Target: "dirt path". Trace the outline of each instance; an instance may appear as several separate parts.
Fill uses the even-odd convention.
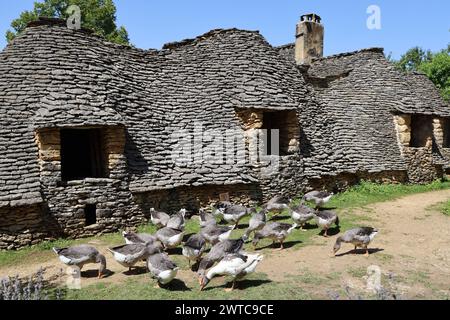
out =
[[[321,277],[332,288],[347,286],[360,290],[366,288],[367,267],[372,266],[379,266],[385,280],[391,273],[396,281],[394,290],[405,297],[414,298],[437,297],[448,298],[450,294],[450,218],[435,210],[431,210],[432,206],[450,199],[450,190],[408,196],[394,201],[371,205],[365,208],[358,209],[352,213],[364,219],[370,216],[370,222],[363,222],[380,230],[371,247],[376,251],[367,258],[360,254],[351,254],[352,246],[347,245],[341,249],[340,256],[331,259],[331,251],[337,236],[328,239],[320,238],[315,239],[315,246],[309,246],[298,250],[294,250],[271,257],[264,262],[259,270],[268,273],[272,279],[281,281],[290,275],[294,276],[298,274],[308,275],[312,274]],[[316,289],[319,296],[327,293]],[[341,217],[345,220],[345,212],[341,212]],[[281,265],[283,271],[278,271]]]
[[[450,190],[446,190],[408,196],[394,201],[371,205],[367,207],[353,210],[352,215],[360,217],[363,225],[370,225],[381,230],[372,245],[372,254],[367,258],[361,254],[353,254],[351,245],[344,245],[337,257],[331,257],[331,251],[337,235],[329,238],[315,237],[313,244],[305,247],[288,249],[281,252],[270,252],[258,268],[258,271],[266,274],[270,280],[278,282],[291,281],[303,281],[307,290],[312,292],[314,297],[323,298],[330,298],[330,292],[342,292],[342,288],[348,287],[357,292],[364,292],[367,285],[367,271],[369,267],[381,270],[381,283],[404,298],[450,298],[450,217],[429,208],[450,199]],[[17,266],[0,269],[0,278],[5,275],[13,275],[26,276],[35,272],[42,266],[46,271],[46,277],[55,277],[63,269],[57,258],[53,258],[42,263],[27,263]],[[108,282],[119,283],[126,280],[127,275],[123,273],[124,268],[112,259],[108,259],[108,267],[114,274],[108,278]],[[196,279],[192,272],[183,270],[179,274],[180,279],[191,283]],[[88,278],[83,278],[83,287],[97,282],[94,272],[88,272]],[[109,258],[105,245],[94,241],[93,244]],[[341,220],[346,218],[346,211],[340,213]]]

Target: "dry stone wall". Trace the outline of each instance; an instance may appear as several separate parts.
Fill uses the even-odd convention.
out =
[[[443,144],[443,132],[442,128],[443,118],[434,118],[429,120],[432,121],[433,129],[432,136],[427,137],[425,147],[410,147],[412,133],[411,122],[411,115],[407,114],[402,114],[400,115],[394,115],[394,121],[397,132],[399,145],[402,154],[406,161],[408,182],[415,183],[428,183],[442,177],[443,175],[443,169],[441,164],[436,163],[434,155],[437,148],[442,148]]]

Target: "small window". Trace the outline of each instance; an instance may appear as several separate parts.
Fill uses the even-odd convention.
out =
[[[102,133],[100,129],[65,129],[61,131],[61,172],[63,181],[81,180],[87,178],[107,178],[107,170],[105,150]]]
[[[450,120],[449,118],[445,118],[442,122],[443,122],[443,147],[446,148],[450,148]]]
[[[265,112],[263,115],[263,125],[262,129],[265,129],[266,137],[265,142],[267,146],[265,155],[276,155],[285,156],[294,152],[290,148],[293,140],[297,141],[299,133],[297,118],[296,113],[292,111],[283,111],[281,112]]]
[[[413,115],[411,118],[411,134],[410,147],[415,147],[417,148],[422,147],[426,147],[427,141],[432,138],[433,132],[432,121],[431,117],[427,116],[423,116]]]
[[[85,208],[85,226],[88,226],[93,225],[97,223],[96,210],[96,205],[94,204],[87,204]]]

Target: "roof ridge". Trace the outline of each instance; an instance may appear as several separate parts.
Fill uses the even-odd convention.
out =
[[[293,47],[295,46],[295,43],[290,43],[288,44],[287,44],[279,46],[274,46],[275,49],[283,49]]]
[[[380,47],[369,47],[371,48],[366,48],[354,51],[346,52],[332,55],[320,58],[314,59],[313,63],[319,61],[330,59],[340,58],[343,57],[350,56],[365,52],[369,52],[384,53],[384,48]]]
[[[247,30],[235,28],[216,28],[218,29],[213,29],[201,35],[197,36],[193,38],[188,38],[183,40],[171,42],[167,43],[163,45],[162,50],[170,50],[179,48],[184,46],[202,41],[212,37],[223,33],[234,32],[243,32],[248,33],[259,34],[260,36],[260,32],[257,30],[251,31],[253,30]]]

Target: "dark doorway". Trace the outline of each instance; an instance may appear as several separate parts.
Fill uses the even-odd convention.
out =
[[[443,148],[450,148],[450,119],[448,118],[444,118],[442,122],[443,122]]]
[[[285,111],[281,111],[279,112],[265,112],[263,115],[263,125],[262,129],[266,129],[267,141],[267,155],[278,155],[283,156],[288,155],[289,142],[292,137],[292,132],[288,128],[291,127],[293,122],[296,126],[297,118],[295,112]],[[276,134],[276,130],[278,130],[278,140]]]
[[[97,223],[96,212],[96,205],[94,204],[87,204],[84,211],[85,211],[85,226],[88,226],[93,225]]]
[[[102,133],[100,129],[63,129],[61,132],[61,162],[62,180],[64,181],[81,180],[87,178],[105,178],[107,174],[105,158],[106,159]]]
[[[263,115],[263,125],[262,129],[267,130],[263,133],[265,133],[265,138],[266,148],[264,153],[262,154],[269,155],[273,155],[278,154],[277,150],[274,149],[276,149],[272,142],[273,137],[273,133],[272,130],[279,129],[278,127],[277,129],[277,124],[273,116],[274,114],[269,112],[265,112]]]
[[[426,144],[429,138],[431,138],[433,134],[432,120],[430,116],[426,116],[413,115],[411,118],[411,136],[410,147],[415,147],[417,148],[422,147],[426,147]]]

